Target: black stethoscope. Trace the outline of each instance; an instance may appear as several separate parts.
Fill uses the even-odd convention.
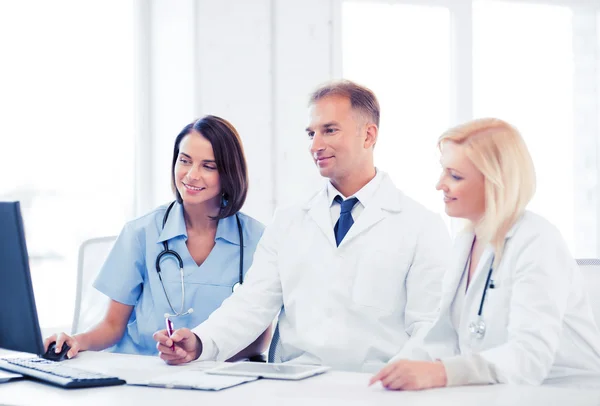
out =
[[[168,241],[164,240],[163,243],[163,250],[158,255],[156,259],[156,268],[162,288],[170,308],[173,312],[173,314],[165,313],[165,318],[172,317],[179,317],[193,313],[193,308],[190,308],[183,313],[185,297],[184,272],[183,262],[179,254],[175,251],[168,248]],[[181,283],[181,288],[182,294],[180,310],[176,311],[171,303],[162,279],[161,274],[160,261],[170,254],[172,256],[177,260],[179,267]],[[239,285],[243,284],[243,260],[244,254],[242,226],[238,214],[236,213],[236,218],[239,235],[240,250],[239,257],[239,278],[232,288],[232,292],[236,290]],[[162,228],[163,230],[167,221],[169,213],[176,201],[173,201],[168,207],[163,218]]]
[[[491,278],[493,271],[493,266],[494,256],[492,256],[491,263],[486,280],[485,286],[482,294],[479,308],[476,320],[471,322],[468,327],[471,335],[474,338],[481,339],[485,336],[486,330],[486,324],[483,318],[482,313],[483,307],[485,300],[486,295],[488,288],[492,289],[496,288],[494,282]],[[470,257],[467,263],[467,266],[470,261]]]

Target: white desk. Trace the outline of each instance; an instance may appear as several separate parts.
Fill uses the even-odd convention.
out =
[[[304,406],[335,405],[389,405],[400,406],[455,405],[468,406],[519,405],[534,406],[541,405],[600,406],[600,391],[584,390],[568,388],[497,385],[439,389],[416,392],[395,392],[376,387],[367,387],[370,374],[333,371],[323,375],[296,382],[288,381],[260,380],[217,392],[166,389],[132,386],[121,386],[85,389],[62,389],[34,381],[24,380],[0,384],[0,403],[13,405],[94,405],[111,406],[124,405],[128,406],[141,405],[181,406],[190,405],[266,405],[300,405]],[[168,366],[156,357],[149,357],[102,353],[85,352],[68,362],[74,366],[96,371],[115,374],[125,379],[129,376],[154,373],[159,374],[183,368],[198,369],[201,364],[196,363],[175,367]],[[0,351],[0,357],[7,353]]]

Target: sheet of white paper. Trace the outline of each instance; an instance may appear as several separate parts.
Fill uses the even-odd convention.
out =
[[[184,371],[202,371],[207,369],[211,369],[223,364],[222,362],[208,361],[197,361],[182,365],[174,366],[167,365],[163,360],[156,356],[145,356],[87,351],[79,354],[74,359],[67,361],[70,366],[82,369],[106,374],[124,379],[128,384],[144,384],[158,377],[170,375]]]
[[[183,371],[155,377],[148,380],[135,382],[131,379],[126,382],[131,385],[156,386],[160,387],[184,389],[211,390],[219,390],[238,385],[242,383],[253,381],[257,379],[253,377],[242,377],[210,375],[200,371],[185,370]]]
[[[203,371],[216,368],[217,367],[222,366],[226,364],[225,362],[211,361],[197,361],[195,362],[189,363],[189,364],[185,366],[190,370],[197,371]]]

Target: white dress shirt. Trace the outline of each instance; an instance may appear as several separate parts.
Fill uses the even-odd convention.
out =
[[[355,223],[365,208],[373,198],[381,182],[382,176],[379,171],[377,171],[375,177],[371,180],[357,192],[353,195],[348,197],[345,196],[335,188],[331,182],[327,182],[327,196],[330,203],[330,208],[332,223],[332,228],[334,227],[340,217],[341,209],[341,204],[334,200],[337,195],[341,196],[344,201],[352,197],[356,197],[358,201],[351,211],[352,217]]]

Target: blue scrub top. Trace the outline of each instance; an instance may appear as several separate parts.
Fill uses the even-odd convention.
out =
[[[94,283],[94,287],[114,300],[134,307],[124,335],[109,351],[134,354],[151,355],[157,354],[156,344],[152,337],[155,332],[165,328],[165,312],[173,313],[168,304],[155,267],[156,258],[163,249],[162,241],[168,241],[169,249],[178,252],[184,265],[185,300],[182,312],[194,308],[193,314],[171,318],[176,328],[194,328],[208,318],[232,292],[233,285],[239,281],[239,234],[235,215],[219,220],[215,237],[215,245],[202,265],[198,266],[191,256],[186,245],[187,237],[182,204],[175,203],[162,230],[162,223],[167,205],[158,208],[146,215],[126,224],[121,232]],[[171,255],[162,258],[160,265],[163,283],[174,309],[179,313],[181,306],[181,282],[178,261]],[[256,247],[264,229],[263,224],[244,214],[238,213],[242,225],[244,246],[244,276],[251,265]]]

